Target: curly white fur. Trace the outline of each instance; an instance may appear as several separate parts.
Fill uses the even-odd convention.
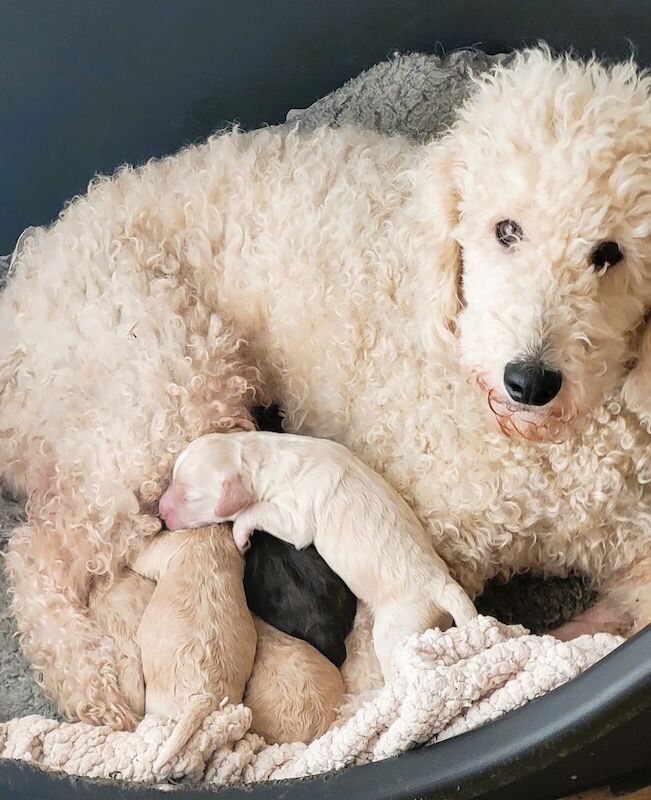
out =
[[[651,346],[642,333],[645,312],[651,305],[651,80],[629,63],[607,68],[536,49],[481,80],[458,122],[441,143],[424,146],[355,130],[229,132],[163,160],[96,181],[51,228],[26,241],[0,303],[0,473],[28,497],[29,527],[15,534],[8,562],[14,589],[14,606],[27,655],[68,714],[113,724],[132,723],[116,682],[112,647],[83,615],[90,574],[115,570],[134,539],[157,528],[150,507],[175,454],[186,441],[212,429],[249,424],[246,408],[255,386],[219,319],[250,343],[268,393],[282,402],[290,430],[339,440],[382,474],[408,499],[433,536],[436,548],[471,594],[492,575],[535,566],[559,574],[573,567],[589,574],[618,607],[619,619],[631,629],[650,621],[651,451],[649,444]],[[563,374],[563,389],[550,406],[537,413],[505,402],[500,376],[507,360],[542,351]],[[619,242],[625,260],[603,275],[589,264],[591,248],[606,238]],[[495,241],[493,226],[501,218],[517,219],[525,232],[522,243],[506,252]]]
[[[13,533],[6,560],[22,645],[38,679],[68,717],[131,728],[137,719],[119,687],[112,641],[86,617],[87,598],[93,575],[114,574],[137,538],[158,532],[161,524],[153,513],[176,454],[190,439],[214,429],[253,428],[249,410],[257,391],[258,374],[244,356],[242,344],[225,331],[220,320],[189,288],[145,281],[119,254],[107,269],[94,268],[90,262],[77,271],[75,247],[66,257],[64,239],[53,230],[30,241],[1,300],[0,411],[0,462],[3,476],[16,492],[26,495],[29,524]],[[78,246],[91,235],[87,218],[73,218],[61,223]],[[38,275],[28,267],[41,246],[45,247]],[[124,246],[139,251],[137,241]],[[88,243],[88,253],[98,248]]]

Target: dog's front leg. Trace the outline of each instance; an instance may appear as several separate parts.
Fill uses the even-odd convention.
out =
[[[626,570],[621,573],[618,578],[608,583],[602,591],[603,601],[613,608],[621,623],[621,631],[626,635],[632,635],[651,623],[651,555],[639,560]]]
[[[636,633],[651,622],[651,557],[640,560],[604,585],[595,604],[569,622],[552,631],[553,635],[564,640],[573,639],[580,635],[604,632],[629,636]]]
[[[15,530],[10,540],[6,556],[7,573],[12,590],[12,609],[15,615],[23,651],[34,667],[35,677],[44,690],[57,700],[60,711],[70,720],[80,720],[94,724],[107,724],[116,729],[134,729],[138,719],[120,687],[114,643],[87,614],[87,601],[91,576],[85,565],[97,556],[88,542],[80,538],[74,539],[74,549],[67,546],[64,535],[55,529],[46,530],[25,526]]]
[[[305,534],[297,535],[291,516],[272,502],[260,502],[249,507],[238,516],[233,525],[233,534],[234,540],[240,552],[244,554],[250,545],[250,538],[255,529],[267,532],[273,536],[291,544],[300,549],[307,546],[311,542],[306,540]]]

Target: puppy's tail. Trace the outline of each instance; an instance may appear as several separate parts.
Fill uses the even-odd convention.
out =
[[[469,597],[459,584],[452,580],[448,580],[442,591],[435,599],[436,604],[452,616],[457,626],[462,626],[478,616],[478,612]]]
[[[189,700],[186,707],[173,730],[168,740],[161,750],[153,766],[154,773],[160,773],[182,750],[207,716],[219,708],[219,702],[214,695],[202,694],[195,694]]]

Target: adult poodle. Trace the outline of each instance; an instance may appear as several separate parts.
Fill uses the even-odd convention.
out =
[[[574,568],[590,575],[602,593],[585,624],[633,630],[651,620],[649,549],[651,542],[651,338],[644,325],[651,298],[651,79],[627,62],[610,68],[538,49],[525,52],[481,80],[453,128],[441,142],[424,145],[354,130],[228,132],[168,158],[97,181],[67,208],[58,222],[25,243],[0,302],[0,470],[12,489],[26,496],[30,522],[12,538],[7,564],[24,651],[67,715],[118,726],[132,721],[118,682],[110,643],[84,613],[91,576],[115,571],[136,541],[158,529],[153,508],[174,455],[186,441],[210,429],[247,426],[256,383],[222,324],[247,341],[267,395],[283,404],[289,430],[338,439],[384,475],[414,506],[455,575],[472,594],[491,576],[534,567],[557,575]]]

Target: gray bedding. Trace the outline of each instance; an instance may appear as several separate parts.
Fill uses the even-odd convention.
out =
[[[488,56],[478,51],[463,51],[450,54],[447,58],[417,54],[395,57],[372,68],[305,110],[288,113],[288,122],[297,122],[306,130],[321,124],[351,124],[391,133],[401,133],[420,140],[439,135],[452,121],[455,109],[469,90],[468,67],[481,71],[486,70],[498,57]],[[33,680],[19,650],[8,608],[4,572],[0,563],[0,720],[35,713],[56,717],[55,707],[42,693]],[[547,585],[540,581],[528,584],[525,590],[519,589],[517,599],[527,598],[521,606],[521,619],[534,627],[543,627],[550,622],[565,617],[583,604],[588,594],[576,580],[566,584],[557,582]],[[0,494],[0,543],[3,548],[12,529],[20,522],[21,510],[11,499]],[[513,611],[513,603],[497,588],[498,604]],[[0,291],[4,283],[8,262],[0,259]],[[492,611],[490,603],[482,608],[485,613]]]

